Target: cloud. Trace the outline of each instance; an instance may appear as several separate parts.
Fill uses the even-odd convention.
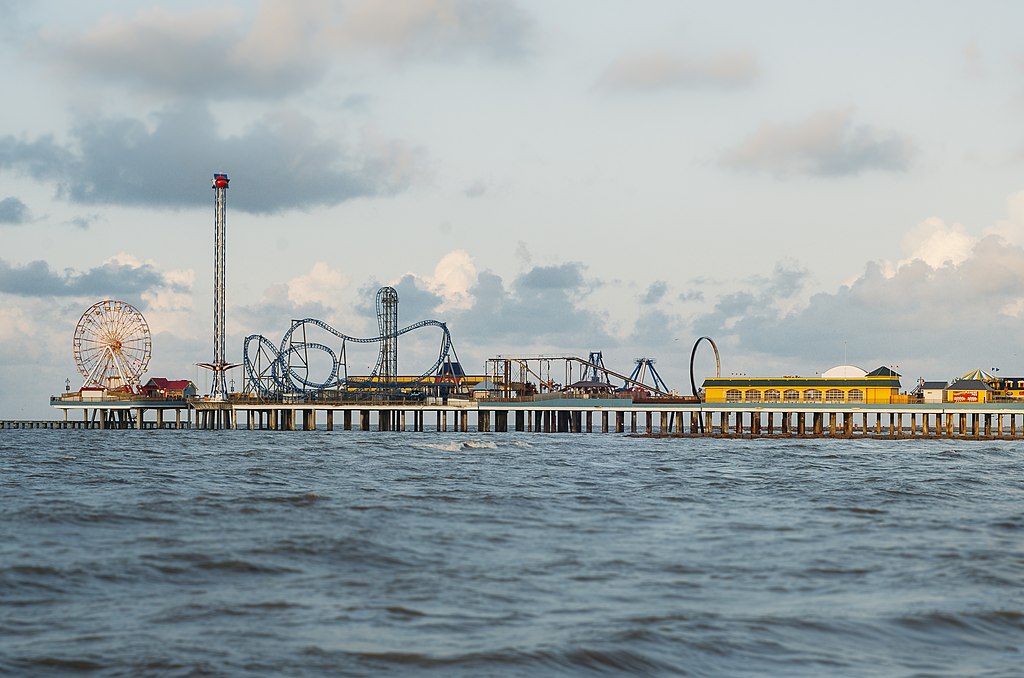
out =
[[[102,82],[116,81],[133,88],[177,96],[216,98],[279,96],[300,90],[320,78],[326,67],[324,60],[315,56],[312,46],[317,27],[308,11],[283,12],[284,3],[265,3],[248,33],[243,32],[244,17],[235,9],[221,3],[181,13],[158,7],[144,8],[128,19],[108,18],[78,35],[43,35],[45,55],[70,77],[91,76]]]
[[[977,239],[971,236],[960,223],[948,227],[941,218],[931,217],[921,222],[907,233],[902,240],[902,248],[910,253],[908,258],[902,261],[898,265],[909,263],[916,259],[923,261],[933,268],[938,268],[947,264],[958,265],[970,257]]]
[[[169,276],[159,271],[152,262],[140,262],[126,255],[117,255],[100,266],[79,272],[68,269],[62,272],[53,271],[45,261],[36,261],[20,266],[13,265],[0,258],[0,293],[24,297],[65,297],[82,296],[106,298],[121,298],[144,307],[141,301],[146,294],[164,288],[171,292],[189,292],[191,283],[178,275]]]
[[[332,303],[348,285],[348,279],[341,271],[331,268],[326,262],[315,262],[309,273],[294,278],[287,283],[287,297],[289,301],[298,306],[314,303],[326,306]]]
[[[473,305],[449,314],[452,331],[457,335],[504,352],[539,350],[552,346],[563,352],[568,347],[609,346],[617,342],[609,331],[608,312],[589,309],[584,302],[593,290],[602,285],[601,281],[585,278],[583,264],[572,262],[559,265],[533,267],[515,278],[507,286],[501,277],[489,271],[479,272],[470,290]]]
[[[442,300],[437,309],[438,313],[456,309],[465,309],[472,305],[470,290],[477,277],[477,269],[471,256],[465,250],[455,250],[445,255],[436,265],[433,275],[426,279],[427,288]]]
[[[1011,194],[1007,200],[1007,218],[999,220],[984,231],[986,235],[990,234],[997,235],[1016,245],[1024,245],[1024,190]]]
[[[29,141],[9,136],[0,139],[0,167],[17,171],[37,179],[56,182],[59,195],[79,204],[108,204],[180,208],[211,205],[207,183],[213,171],[227,171],[232,177],[229,202],[231,209],[257,213],[270,213],[338,204],[352,198],[391,194],[405,189],[419,176],[420,152],[396,141],[367,138],[359,149],[351,149],[317,135],[314,122],[297,114],[270,115],[238,136],[222,137],[209,110],[201,106],[170,107],[157,115],[152,129],[142,120],[131,118],[92,120],[72,130],[73,143],[63,146],[48,136]]]
[[[144,8],[129,18],[109,18],[79,33],[44,33],[36,58],[47,59],[69,78],[91,78],[100,83],[119,83],[132,89],[174,97],[213,99],[260,98],[273,100],[302,91],[322,80],[338,56],[359,53],[377,54],[399,61],[414,59],[446,59],[469,55],[502,60],[519,58],[528,52],[533,29],[532,19],[515,4],[493,0],[410,0],[399,3],[353,0],[347,2],[264,0],[252,19],[233,7],[221,4],[177,12],[160,7]]]
[[[464,189],[463,193],[466,197],[473,198],[477,198],[483,196],[487,191],[487,187],[482,181],[475,181]]]
[[[828,111],[817,113],[803,121],[793,124],[765,124],[722,157],[722,164],[733,169],[770,173],[778,177],[805,175],[828,177],[850,176],[873,170],[904,171],[908,168],[916,152],[913,144],[905,137],[894,132],[879,130],[871,126],[855,124],[851,111]]]
[[[598,341],[608,346],[614,341],[607,329],[607,313],[588,310],[583,302],[602,282],[586,278],[583,265],[575,262],[530,268],[507,284],[501,277],[491,271],[478,271],[467,253],[457,249],[441,259],[431,276],[406,275],[392,285],[399,293],[402,326],[421,319],[432,318],[447,323],[457,344],[464,349],[468,342],[477,348],[499,346],[504,351],[556,346],[561,350],[566,345],[588,346]],[[374,317],[373,296],[380,284],[373,281],[361,290],[358,311],[368,317]]]
[[[397,60],[422,59],[448,59],[465,56],[476,56],[491,59],[506,60],[522,58],[529,53],[534,30],[533,19],[515,3],[496,0],[412,0],[398,4],[378,2],[374,0],[358,0],[345,4],[344,19],[332,27],[331,32],[336,44],[347,50],[367,50],[385,54]]]
[[[0,225],[5,224],[22,224],[29,220],[29,216],[27,206],[19,199],[15,197],[8,197],[0,200]]]
[[[884,262],[869,262],[857,279],[833,292],[814,293],[806,304],[794,310],[768,304],[766,296],[755,292],[742,292],[721,296],[713,310],[694,319],[694,327],[732,347],[737,355],[769,356],[807,370],[826,368],[842,360],[844,347],[849,347],[851,360],[869,367],[892,362],[912,366],[930,378],[952,376],[978,364],[1006,365],[1007,369],[1024,374],[1024,355],[1017,356],[1019,328],[1024,316],[1024,248],[1010,244],[998,236],[990,235],[975,241],[965,257],[956,262],[946,256],[935,260],[936,266],[916,257],[895,265]]]
[[[531,291],[535,294],[542,294],[547,291],[571,291],[583,287],[582,264],[570,262],[565,264],[546,266],[538,266],[531,269],[516,280],[516,287],[523,292]]]
[[[663,299],[668,291],[667,283],[659,280],[652,283],[640,297],[640,304],[649,305],[655,304]]]
[[[607,91],[628,91],[637,92],[712,86],[723,87],[735,87],[748,85],[756,79],[758,72],[756,61],[748,51],[720,54],[705,60],[682,57],[663,52],[655,52],[620,57],[611,63],[597,81],[596,86]]]

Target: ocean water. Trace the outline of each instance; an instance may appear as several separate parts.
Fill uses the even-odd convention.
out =
[[[577,675],[806,676],[1019,676],[1024,674],[1024,449],[1019,442],[642,439],[612,435],[196,431],[4,431],[0,433],[0,671],[11,675],[184,676],[540,676]]]

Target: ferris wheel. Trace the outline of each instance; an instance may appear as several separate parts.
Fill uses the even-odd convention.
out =
[[[73,347],[74,357],[79,371],[85,378],[83,385],[110,388],[124,387],[130,390],[136,390],[151,358],[151,334],[147,323],[139,310],[126,302],[114,300],[104,300],[92,305],[82,316],[75,329]]]

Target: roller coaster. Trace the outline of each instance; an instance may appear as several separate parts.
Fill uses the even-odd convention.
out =
[[[343,392],[375,396],[406,396],[423,393],[442,376],[461,373],[450,333],[445,323],[435,320],[422,320],[399,330],[397,320],[398,294],[392,287],[383,287],[377,292],[376,305],[380,333],[377,337],[361,338],[348,335],[315,318],[294,319],[278,345],[258,333],[245,338],[243,350],[243,362],[246,380],[243,391],[262,398],[319,399]],[[397,370],[398,337],[428,327],[438,328],[441,334],[437,360],[418,377],[398,379]],[[350,377],[348,370],[347,344],[374,344],[381,344],[376,365],[367,377]],[[332,336],[341,343],[337,350],[327,343]],[[330,367],[317,373],[317,367],[328,363]]]

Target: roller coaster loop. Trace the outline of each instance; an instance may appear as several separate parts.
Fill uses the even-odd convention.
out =
[[[352,337],[341,332],[319,319],[306,318],[301,320],[294,320],[278,347],[262,335],[251,335],[245,338],[243,353],[244,367],[250,387],[263,396],[274,396],[288,394],[314,395],[326,389],[345,387],[349,385],[348,374],[339,374],[344,357],[346,343],[379,343],[425,327],[438,327],[442,333],[437,360],[413,384],[423,382],[435,374],[454,352],[450,333],[445,323],[435,320],[423,320],[396,331],[393,335],[367,338]],[[325,378],[310,379],[308,354],[310,350],[324,352],[331,361],[331,369]],[[341,340],[340,354],[325,344],[306,340],[306,330],[311,327],[319,329]],[[378,370],[381,364],[380,359],[366,382],[360,382],[360,386],[375,389],[395,388],[397,384],[390,384],[378,379]]]
[[[710,345],[714,352],[716,363],[716,377],[720,377],[721,373],[720,354],[717,346],[712,338],[708,336],[701,336],[695,343],[691,352],[689,368],[690,372],[691,391],[692,395],[697,396],[697,388],[695,383],[694,370],[694,361],[698,347],[701,342],[706,340]]]

